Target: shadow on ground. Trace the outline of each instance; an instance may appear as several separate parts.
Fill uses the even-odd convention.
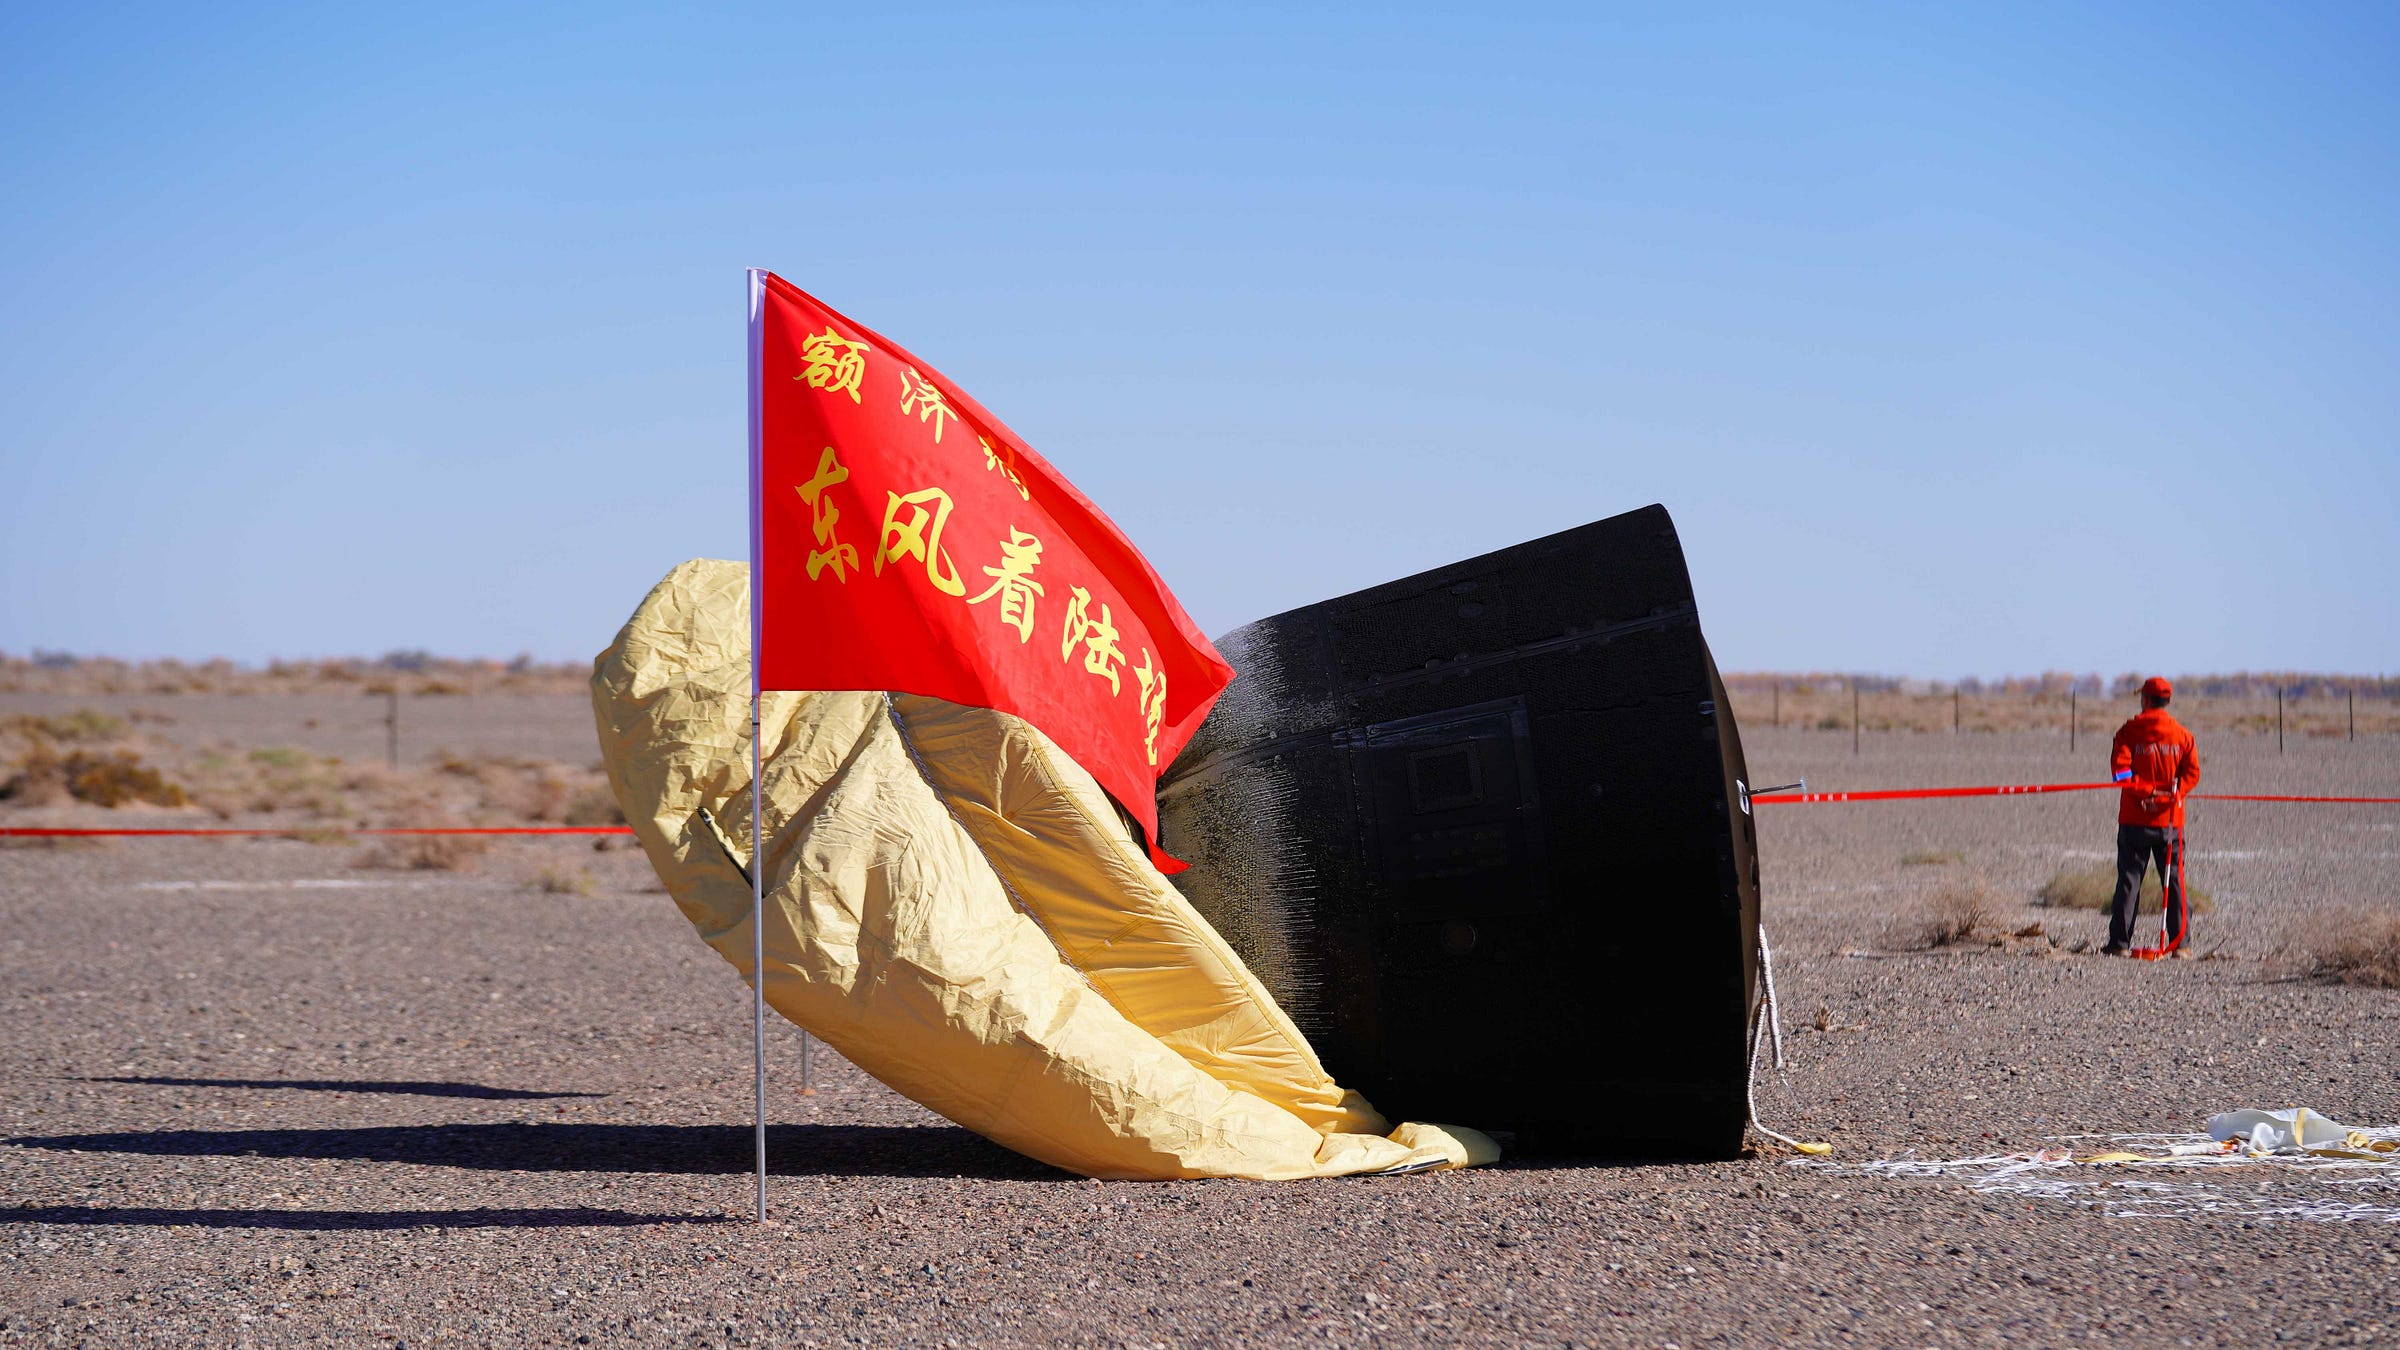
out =
[[[0,1224],[31,1223],[300,1230],[304,1231],[389,1230],[424,1228],[483,1228],[612,1227],[729,1222],[730,1216],[651,1214],[587,1208],[514,1209],[506,1208],[380,1211],[341,1211],[250,1209],[115,1208],[95,1206],[0,1206]]]
[[[143,1085],[396,1094],[489,1100],[536,1100],[603,1097],[604,1093],[534,1091],[491,1087],[472,1083],[408,1080],[287,1080],[135,1076],[86,1077],[79,1081]]]
[[[753,1131],[747,1126],[612,1125],[562,1122],[428,1125],[294,1130],[155,1131],[16,1137],[5,1142],[21,1148],[166,1157],[243,1157],[369,1161],[495,1170],[731,1174],[752,1169]],[[800,1124],[768,1128],[769,1169],[777,1175],[852,1175],[1005,1179],[1057,1179],[1065,1174],[1000,1147],[964,1129],[946,1126],[848,1126]]]

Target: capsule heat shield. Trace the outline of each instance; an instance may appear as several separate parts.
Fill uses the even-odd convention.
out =
[[[1666,510],[1655,505],[1255,623],[1217,642],[1240,674],[1159,786],[1162,845],[1193,866],[1175,880],[1295,1016],[1335,1077],[1392,1116],[1514,1132],[1524,1148],[1628,1156],[1732,1156],[1746,1121],[1747,1040],[1757,991],[1757,861],[1738,731],[1700,627],[1682,552]]]

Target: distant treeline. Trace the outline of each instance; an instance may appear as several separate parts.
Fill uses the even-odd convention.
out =
[[[2147,674],[2127,672],[2108,679],[2096,673],[2053,672],[2032,676],[2011,676],[1988,680],[1971,676],[1948,682],[1875,674],[1835,672],[1782,673],[1741,671],[1723,676],[1728,689],[1739,693],[1765,695],[1778,689],[1797,694],[1857,691],[1868,694],[1947,694],[1953,690],[1969,695],[2058,696],[2132,698]],[[2400,699],[2400,675],[2344,675],[2309,672],[2240,672],[2229,674],[2169,675],[2179,696],[2218,698],[2272,697],[2279,691],[2288,697],[2305,698],[2350,695],[2381,699]]]
[[[0,691],[79,693],[219,693],[324,692],[348,688],[377,693],[395,689],[415,695],[468,694],[580,686],[591,675],[588,662],[541,662],[527,654],[508,660],[438,656],[422,650],[395,650],[380,656],[271,661],[254,667],[224,659],[190,662],[174,659],[131,661],[110,657],[90,657],[38,649],[24,657],[0,651]]]

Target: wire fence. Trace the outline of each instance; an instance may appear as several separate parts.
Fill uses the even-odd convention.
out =
[[[1971,734],[2049,732],[2076,746],[2087,738],[2104,747],[2122,722],[2139,711],[2138,682],[2102,682],[2096,677],[1972,685],[1919,683],[1872,676],[1736,674],[1725,679],[1736,717],[1742,725],[1840,734],[1856,741],[1866,733]],[[2196,733],[2273,737],[2284,748],[2303,741],[2343,741],[2400,736],[2400,680],[2362,679],[2347,684],[2327,677],[2304,677],[2282,685],[2245,677],[2204,677],[2177,681],[2171,712]]]

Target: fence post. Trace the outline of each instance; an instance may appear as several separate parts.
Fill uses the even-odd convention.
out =
[[[2076,689],[2070,686],[2070,751],[2072,755],[2076,751],[2078,724],[2078,695]]]
[[[2348,690],[2348,740],[2355,742],[2355,689]]]
[[[1773,682],[1773,706],[1772,725],[1774,729],[1780,730],[1780,691],[1781,683],[1779,678]]]
[[[2277,720],[2278,750],[2279,754],[2284,753],[2285,747],[2284,690],[2279,686],[2276,692],[2277,702]]]
[[[387,761],[389,768],[398,769],[399,717],[399,694],[398,690],[399,676],[395,673],[387,690],[387,714],[386,718],[387,742]]]
[[[1961,731],[1961,694],[1959,689],[1954,686],[1953,696],[1954,710],[1954,719],[1953,732],[1954,736],[1959,735]]]
[[[1860,754],[1860,697],[1857,682],[1853,678],[1851,685],[1853,696],[1853,709],[1854,757]]]

